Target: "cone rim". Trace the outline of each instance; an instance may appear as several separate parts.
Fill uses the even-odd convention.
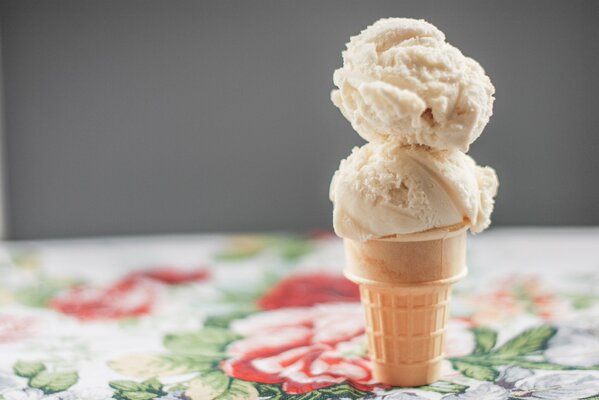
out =
[[[393,234],[371,239],[370,241],[406,242],[439,240],[459,235],[470,227],[470,223],[466,221],[459,222],[461,223],[443,227],[432,228],[424,231],[411,233],[399,234]]]
[[[464,266],[461,272],[447,278],[429,281],[415,282],[399,282],[377,281],[370,279],[360,277],[347,270],[347,269],[343,271],[344,276],[351,281],[360,285],[366,285],[372,287],[390,288],[399,287],[419,287],[444,286],[453,284],[465,277],[468,272],[468,267]]]

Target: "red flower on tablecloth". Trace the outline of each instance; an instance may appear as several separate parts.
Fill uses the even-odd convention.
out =
[[[32,333],[35,322],[34,318],[9,314],[0,314],[0,343],[16,341],[24,338],[28,336]]]
[[[227,349],[232,358],[224,361],[221,366],[228,375],[239,379],[268,384],[281,383],[284,391],[291,394],[303,393],[347,381],[355,387],[370,391],[377,383],[373,381],[367,358],[363,357],[366,351],[363,340],[364,326],[362,311],[359,301],[358,286],[341,276],[317,273],[287,277],[258,300],[259,307],[269,311],[252,315],[242,320],[233,321],[230,328],[245,338],[232,343]]]
[[[210,275],[208,270],[204,269],[184,270],[172,267],[164,266],[166,267],[155,267],[136,272],[128,276],[131,278],[146,278],[161,282],[170,285],[176,285],[180,284],[204,281],[208,279]]]
[[[497,288],[489,292],[462,295],[462,301],[472,309],[464,319],[475,325],[484,325],[496,324],[526,314],[533,315],[545,321],[551,321],[568,310],[567,302],[557,297],[541,285],[540,281],[535,277],[514,275],[497,283]]]
[[[284,308],[252,315],[242,320],[234,321],[229,328],[245,338],[229,344],[228,351],[232,358],[225,360],[221,366],[228,375],[239,379],[268,384],[281,383],[284,391],[291,394],[300,394],[346,381],[361,390],[372,390],[375,386],[365,354],[365,343],[363,339],[364,327],[361,305],[354,303],[334,303],[302,308]]]
[[[319,273],[292,276],[281,281],[257,301],[259,305],[262,309],[269,310],[287,307],[298,307],[311,306],[317,304],[336,302],[360,302],[359,290],[357,285],[341,276]]]
[[[157,284],[161,283],[171,285],[202,281],[208,279],[210,273],[206,269],[182,270],[171,267],[158,267],[132,273],[108,287],[101,288],[88,285],[75,286],[61,293],[50,301],[50,306],[61,313],[74,316],[82,320],[107,319],[118,319],[142,316],[151,313],[157,293]]]
[[[147,279],[133,277],[123,279],[108,287],[102,288],[86,285],[76,286],[61,293],[50,301],[50,307],[64,314],[70,315],[83,320],[106,319],[117,319],[141,316],[149,313],[153,306],[156,295],[156,284]]]

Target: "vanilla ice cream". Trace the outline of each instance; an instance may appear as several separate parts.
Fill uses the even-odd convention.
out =
[[[421,146],[403,146],[397,143],[377,143],[373,142],[353,149],[352,154],[341,163],[333,178],[330,189],[330,197],[334,205],[334,229],[339,236],[359,241],[364,241],[390,235],[413,233],[466,222],[472,232],[479,232],[488,227],[498,185],[497,177],[493,168],[477,166],[472,158],[457,150],[436,150]]]
[[[339,89],[332,92],[332,101],[361,136],[368,141],[393,141],[405,144],[420,144],[443,149],[456,149],[466,152],[471,144],[481,133],[492,114],[494,87],[481,66],[474,60],[465,56],[456,48],[445,42],[445,35],[433,25],[425,21],[401,18],[389,18],[378,21],[351,39],[343,53],[343,67],[335,71],[334,83]]]

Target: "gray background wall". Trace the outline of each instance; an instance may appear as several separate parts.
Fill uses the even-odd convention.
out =
[[[446,32],[449,41],[481,62],[497,87],[495,114],[488,128],[470,151],[479,163],[495,166],[502,182],[494,216],[495,224],[599,224],[599,132],[599,78],[599,22],[599,1],[349,1],[345,0],[261,1],[112,1],[2,0],[0,7],[4,71],[8,212],[9,234],[14,238],[199,231],[330,228],[331,208],[327,196],[329,180],[340,159],[362,142],[329,101],[333,72],[341,63],[340,53],[349,37],[382,16],[425,17]]]

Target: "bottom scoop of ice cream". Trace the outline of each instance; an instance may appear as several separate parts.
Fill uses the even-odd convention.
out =
[[[356,147],[348,158],[342,161],[331,183],[330,198],[334,205],[334,230],[340,237],[361,241],[375,239],[390,235],[415,233],[467,222],[472,232],[480,232],[489,226],[499,179],[491,167],[478,167],[471,157],[456,150],[436,150],[423,146],[403,146],[391,143],[369,143],[361,147]]]

